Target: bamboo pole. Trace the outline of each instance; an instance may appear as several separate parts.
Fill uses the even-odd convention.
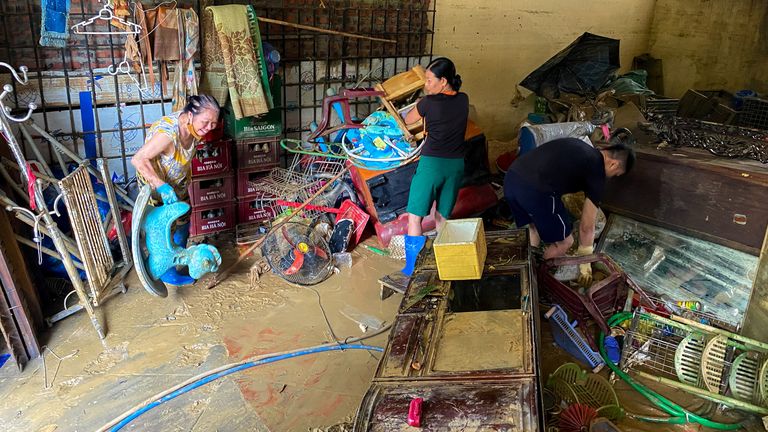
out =
[[[236,262],[220,273],[215,275],[206,284],[206,289],[211,289],[227,278],[233,269],[249,256],[256,248],[260,247],[264,240],[278,229],[288,222],[311,202],[327,189],[333,183],[347,173],[350,167],[345,167],[342,171],[337,174],[321,187],[314,194],[308,198],[294,211],[284,219],[272,227],[266,235],[260,238],[250,246],[247,250],[240,254]]]
[[[388,43],[397,43],[397,40],[379,38],[332,30],[326,29],[283,21],[268,18],[258,17],[258,20],[262,22],[300,29],[341,36]]]
[[[634,371],[637,375],[649,380],[653,381],[694,394],[707,399],[733,407],[761,415],[768,415],[768,408],[757,406],[748,402],[741,401],[734,398],[713,393],[703,389],[673,380],[640,371]]]

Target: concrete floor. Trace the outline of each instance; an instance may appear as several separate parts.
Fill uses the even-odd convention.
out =
[[[59,362],[50,352],[45,356],[49,388],[45,390],[42,360],[33,360],[20,374],[10,362],[0,370],[0,431],[93,431],[145,399],[202,372],[253,356],[311,346],[332,340],[318,301],[318,294],[334,332],[339,339],[364,335],[355,319],[377,319],[391,323],[401,298],[398,294],[380,302],[378,277],[400,269],[402,263],[357,248],[353,253],[353,267],[312,288],[316,291],[287,284],[275,275],[265,275],[258,286],[251,286],[248,271],[254,259],[247,260],[232,276],[212,290],[190,287],[170,290],[168,298],[151,297],[138,283],[133,272],[127,281],[128,293],[111,299],[101,309],[109,329],[103,346],[84,313],[78,313],[56,324],[48,336],[47,346],[60,357],[76,352],[74,356]],[[362,351],[349,351],[316,354],[277,362],[229,375],[168,402],[141,416],[122,430],[143,431],[279,431],[344,430],[337,425],[351,421],[375,371],[381,354]],[[236,252],[232,243],[219,248],[225,253],[225,264],[232,263]],[[384,347],[385,333],[365,342]]]
[[[192,287],[170,290],[168,298],[157,298],[143,291],[132,272],[127,282],[129,293],[110,299],[101,310],[109,328],[106,341],[102,345],[85,314],[80,312],[56,324],[47,336],[46,344],[57,356],[75,355],[60,362],[49,352],[45,355],[48,389],[44,388],[45,373],[40,359],[32,361],[20,374],[10,362],[0,369],[0,431],[94,431],[143,400],[205,371],[257,355],[306,347],[332,341],[318,298],[337,338],[364,336],[356,320],[379,320],[391,323],[402,297],[397,294],[380,302],[378,277],[398,270],[403,264],[358,248],[352,253],[354,265],[311,289],[290,285],[272,274],[264,275],[260,283],[252,287],[248,272],[253,259],[247,260],[234,274],[212,290]],[[166,403],[136,419],[122,430],[142,431],[346,431],[374,375],[381,354],[358,351],[315,354],[260,366],[224,377]],[[544,379],[561,364],[574,360],[553,344],[547,321],[542,319],[541,373]],[[629,411],[651,415],[661,414],[620,380],[614,386],[623,407]],[[709,430],[692,425],[657,425],[625,419],[618,422],[623,431],[694,431]],[[690,408],[701,408],[701,401],[671,389],[653,386],[671,399],[691,404]],[[226,264],[233,262],[237,252],[231,243],[220,245]],[[365,341],[372,345],[385,347],[387,333]],[[745,430],[762,430],[754,418]]]

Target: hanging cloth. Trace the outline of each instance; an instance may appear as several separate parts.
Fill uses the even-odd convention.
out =
[[[136,1],[134,10],[136,23],[141,26],[141,30],[139,34],[139,40],[138,40],[141,59],[143,63],[148,69],[150,94],[154,94],[155,90],[155,78],[151,40],[149,36],[149,31],[153,28],[149,26],[149,21],[141,3]]]
[[[194,58],[198,50],[199,36],[199,22],[198,17],[194,10],[190,9],[182,9],[179,13],[180,20],[179,33],[180,56],[182,58],[177,65],[174,76],[173,111],[179,111],[183,109],[188,96],[197,95],[198,93],[197,77],[195,73],[194,62]]]
[[[125,19],[131,15],[130,14],[128,0],[112,0],[113,15],[118,18],[126,20]],[[123,30],[129,30],[129,26],[124,24],[118,19],[114,19],[110,22],[112,26],[114,26]]]
[[[41,0],[42,17],[40,45],[46,47],[65,48],[69,37],[69,27],[67,24],[69,18],[70,8],[70,0]]]
[[[205,66],[206,74],[204,78],[207,88],[214,97],[223,96],[220,103],[226,100],[227,92],[236,118],[261,115],[269,111],[269,105],[260,78],[257,56],[251,36],[247,7],[242,5],[228,5],[206,7],[206,13],[212,13],[215,33],[206,34],[205,38],[212,36],[208,42],[213,45],[210,49],[206,47],[205,51],[210,54],[213,48],[212,56],[206,56],[204,60],[212,62]],[[220,73],[222,63],[226,79],[222,81]]]

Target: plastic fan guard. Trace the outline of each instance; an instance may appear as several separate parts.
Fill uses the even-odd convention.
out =
[[[728,338],[722,335],[718,335],[711,339],[706,345],[702,354],[701,367],[701,373],[704,383],[708,390],[715,393],[719,393],[722,382],[725,363],[726,351]]]
[[[729,380],[729,386],[733,395],[738,398],[747,401],[753,401],[760,405],[759,397],[757,397],[758,379],[760,368],[760,360],[756,357],[747,352],[745,352],[736,357],[732,365]]]
[[[700,382],[700,371],[702,355],[704,348],[704,342],[699,334],[689,334],[679,344],[675,352],[675,361],[674,365],[677,376],[680,381],[687,384],[698,386]]]

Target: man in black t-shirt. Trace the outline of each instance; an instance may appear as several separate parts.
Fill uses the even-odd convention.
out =
[[[542,242],[550,244],[543,253],[545,259],[564,255],[574,242],[570,217],[561,200],[562,195],[584,191],[586,197],[579,226],[579,256],[593,253],[593,247],[597,207],[601,201],[606,179],[624,174],[632,168],[635,158],[634,151],[618,136],[614,144],[602,149],[597,149],[577,138],[561,138],[548,142],[521,156],[515,161],[505,175],[504,188],[505,199],[511,207],[517,227],[529,225],[531,246],[537,246]],[[587,264],[580,267],[580,282],[587,286],[591,278],[591,267]]]

